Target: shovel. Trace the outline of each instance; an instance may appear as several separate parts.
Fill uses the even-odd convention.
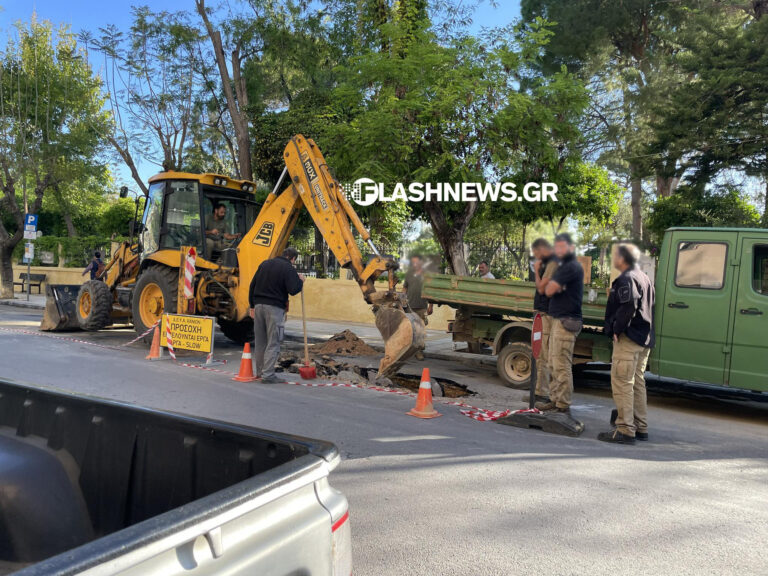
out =
[[[301,295],[302,321],[303,326],[304,344],[304,365],[299,368],[299,373],[302,379],[314,379],[317,377],[316,368],[314,365],[310,365],[309,359],[307,335],[304,293],[302,286]]]

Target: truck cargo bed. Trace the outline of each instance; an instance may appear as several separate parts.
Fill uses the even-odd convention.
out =
[[[425,274],[421,297],[433,303],[466,308],[473,313],[482,314],[490,314],[528,318],[533,316],[533,301],[536,287],[532,282],[497,279],[488,279],[440,274]],[[602,325],[604,319],[607,297],[604,291],[596,292],[594,300],[590,302],[589,289],[585,287],[583,306],[584,323]]]
[[[202,526],[206,519],[250,502],[322,466],[324,473],[314,477],[327,476],[328,464],[338,462],[337,448],[328,443],[241,426],[168,413],[0,380],[0,574],[27,567],[23,574],[78,574],[195,526]],[[214,533],[211,548],[216,548]]]

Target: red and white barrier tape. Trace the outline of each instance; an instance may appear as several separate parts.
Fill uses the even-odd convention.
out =
[[[176,361],[176,357],[175,352],[173,347],[173,343],[172,334],[170,326],[170,322],[166,322],[166,346],[168,350],[169,354],[174,361]]]
[[[285,384],[296,385],[304,387],[317,388],[332,387],[353,388],[416,398],[417,394],[408,390],[396,389],[378,386],[371,386],[344,382],[284,381]],[[477,421],[493,421],[511,414],[513,410],[494,411],[476,407],[465,403],[442,398],[434,398],[433,401],[440,404],[460,407],[459,413]],[[142,335],[130,342],[119,346],[111,346],[74,338],[58,336],[43,332],[0,327],[1,331],[40,336],[113,350],[119,350],[130,344],[134,343],[151,332],[155,326],[153,326]],[[178,361],[174,353],[172,336],[169,330],[166,330],[167,347],[170,355],[175,363],[179,366],[223,374],[230,376],[236,374],[231,371],[213,368],[208,366],[183,362]],[[525,412],[530,410],[520,410],[516,412]],[[539,412],[533,408],[533,412]]]
[[[160,320],[158,320],[150,327],[146,331],[127,343],[122,344],[119,346],[123,347],[131,345],[137,342],[141,339],[153,332],[155,328],[160,324]]]

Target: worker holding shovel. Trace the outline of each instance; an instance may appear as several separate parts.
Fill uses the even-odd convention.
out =
[[[250,314],[254,321],[254,375],[264,383],[275,383],[279,382],[275,375],[275,368],[280,350],[280,336],[284,329],[286,307],[290,295],[297,295],[303,289],[304,275],[297,273],[294,266],[298,253],[296,249],[287,247],[281,256],[264,261],[259,267],[252,280],[249,292]]]

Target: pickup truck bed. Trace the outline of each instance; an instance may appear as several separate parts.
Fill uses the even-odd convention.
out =
[[[335,574],[338,567],[350,563],[347,500],[327,484],[328,473],[340,460],[333,444],[263,430],[146,409],[110,401],[0,381],[0,573],[21,569],[23,575],[56,574]]]

